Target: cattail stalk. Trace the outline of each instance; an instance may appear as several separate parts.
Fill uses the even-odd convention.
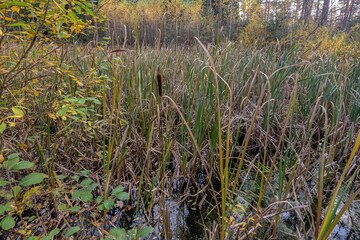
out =
[[[158,88],[158,93],[161,98],[163,96],[162,81],[162,75],[159,73],[158,72],[156,76],[157,80]]]

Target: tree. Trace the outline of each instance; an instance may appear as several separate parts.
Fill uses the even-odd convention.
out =
[[[88,2],[84,0],[72,1],[68,2],[74,6],[73,8],[67,7],[65,3],[60,3],[51,0],[43,1],[24,0],[22,1],[5,1],[0,4],[0,37],[0,46],[3,47],[18,41],[18,48],[21,49],[18,57],[16,52],[13,56],[8,56],[8,60],[15,63],[8,69],[0,69],[4,72],[0,79],[0,100],[5,89],[12,89],[14,79],[25,71],[30,71],[35,65],[29,65],[28,60],[28,56],[38,50],[39,59],[37,64],[41,63],[41,59],[49,53],[41,49],[41,45],[51,46],[47,43],[54,42],[61,43],[74,36],[92,27],[90,20],[80,19],[78,15],[89,16],[93,16],[92,5]],[[28,81],[25,80],[24,88]]]
[[[345,30],[347,26],[349,21],[350,21],[351,14],[352,10],[353,12],[354,0],[346,0],[345,9],[344,8],[344,13],[342,21],[341,28],[343,30]]]
[[[313,4],[313,0],[303,0],[302,13],[302,19],[304,20],[304,24],[307,24],[309,19],[310,18]]]
[[[231,39],[232,27],[233,16],[234,0],[230,0],[230,11],[229,16],[230,14],[229,19],[229,39]]]
[[[320,26],[326,25],[327,23],[328,14],[329,10],[329,0],[324,0],[323,8],[322,11],[320,21]]]

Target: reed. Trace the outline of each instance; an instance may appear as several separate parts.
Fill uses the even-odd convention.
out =
[[[215,225],[203,222],[206,229],[212,229],[212,236],[222,239],[233,238],[245,239],[277,237],[283,213],[291,211],[296,212],[299,225],[298,238],[328,239],[343,214],[359,193],[359,189],[351,190],[351,180],[356,179],[359,170],[357,154],[360,142],[359,80],[360,64],[353,59],[347,59],[347,65],[329,55],[316,55],[316,51],[309,57],[303,57],[308,50],[299,46],[288,49],[274,44],[263,49],[250,49],[218,40],[216,45],[205,47],[199,39],[197,44],[188,48],[176,47],[160,48],[160,31],[156,48],[144,48],[137,38],[134,51],[127,49],[93,48],[89,45],[68,45],[43,57],[42,62],[52,64],[48,69],[51,74],[35,80],[30,78],[43,70],[41,65],[36,65],[25,75],[17,75],[2,96],[8,110],[1,109],[0,121],[10,116],[10,108],[23,104],[27,118],[15,119],[16,125],[0,134],[2,148],[19,149],[24,160],[35,162],[39,171],[45,165],[52,189],[72,183],[57,176],[70,172],[79,173],[88,168],[93,169],[91,179],[99,184],[96,192],[106,201],[112,199],[111,190],[121,183],[130,194],[136,216],[149,223],[153,220],[154,209],[161,203],[164,207],[164,221],[169,221],[167,212],[169,199],[180,192],[182,201],[190,200],[207,207],[202,213],[204,219],[214,211],[218,217]],[[84,212],[100,211],[103,225],[97,227],[106,233],[110,228],[107,209],[87,208]],[[58,198],[80,206],[81,201],[70,201],[65,193]],[[168,222],[163,222],[164,234],[171,235]],[[55,206],[61,205],[55,198],[51,198]],[[17,51],[14,44],[8,53]],[[143,228],[138,225],[136,237]],[[313,182],[317,191],[310,191]],[[21,150],[24,143],[29,150]],[[3,66],[10,67],[11,63],[5,62]],[[345,198],[345,192],[350,193],[350,198]],[[330,201],[325,210],[327,197]],[[345,205],[340,209],[341,201]],[[339,180],[334,182],[338,174]]]

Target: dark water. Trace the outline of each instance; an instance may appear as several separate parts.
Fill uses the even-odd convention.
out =
[[[165,219],[169,224],[171,229],[172,239],[206,239],[205,229],[211,227],[214,223],[217,224],[218,220],[216,209],[213,208],[214,202],[210,203],[206,201],[212,201],[212,197],[210,193],[206,193],[201,194],[197,197],[190,197],[183,200],[181,192],[166,198],[164,203],[159,202],[155,203],[150,217],[150,221],[146,221],[140,210],[137,218],[135,212],[135,207],[128,211],[124,212],[120,218],[114,223],[117,227],[121,227],[128,230],[140,224],[145,224],[153,226],[155,230],[153,235],[155,239],[160,239],[164,230],[163,225]],[[329,239],[340,240],[360,240],[360,200],[355,200],[348,210],[345,213],[335,228]],[[296,226],[302,231],[296,212],[288,212],[282,214],[280,219],[278,239],[297,239],[296,234]],[[120,212],[116,210],[109,215],[109,219]],[[168,215],[164,216],[163,212],[164,206],[168,211]],[[199,203],[202,199],[205,199],[200,208]],[[204,197],[205,194],[209,195]]]
[[[141,204],[136,214],[137,194],[135,190],[131,195],[132,200],[126,201],[124,206],[119,206],[108,212],[107,218],[109,222],[107,224],[107,230],[111,229],[115,226],[118,228],[123,228],[127,231],[140,226],[151,226],[155,229],[150,239],[164,239],[164,225],[169,226],[170,232],[172,239],[205,239],[208,234],[209,228],[219,223],[214,201],[211,193],[205,191],[197,195],[193,194],[200,188],[204,187],[205,179],[203,172],[199,172],[195,183],[189,184],[191,187],[185,189],[182,187],[186,184],[175,181],[171,189],[172,195],[165,194],[157,196],[152,208],[148,213],[144,214],[144,209]],[[329,239],[340,240],[360,240],[360,199],[356,199],[351,205],[335,228]],[[300,223],[295,212],[282,213],[278,227],[278,239],[298,239],[296,236],[296,227],[300,228]],[[91,215],[85,212],[82,217],[82,221],[81,225],[84,233],[91,236],[99,237],[99,233],[95,227],[87,221]],[[78,219],[70,225],[75,226],[80,224]],[[189,197],[184,197],[184,191],[188,193]],[[42,230],[38,229],[37,233],[40,234]],[[170,192],[170,190],[165,188],[165,192]],[[262,239],[259,234],[257,239]],[[214,183],[216,187],[219,184]],[[5,235],[2,239],[6,239]],[[70,220],[71,216],[67,218]]]

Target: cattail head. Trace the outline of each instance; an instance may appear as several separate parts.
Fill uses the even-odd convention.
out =
[[[160,73],[158,72],[156,76],[157,80],[158,88],[158,93],[160,97],[163,96],[162,85],[162,77]]]

